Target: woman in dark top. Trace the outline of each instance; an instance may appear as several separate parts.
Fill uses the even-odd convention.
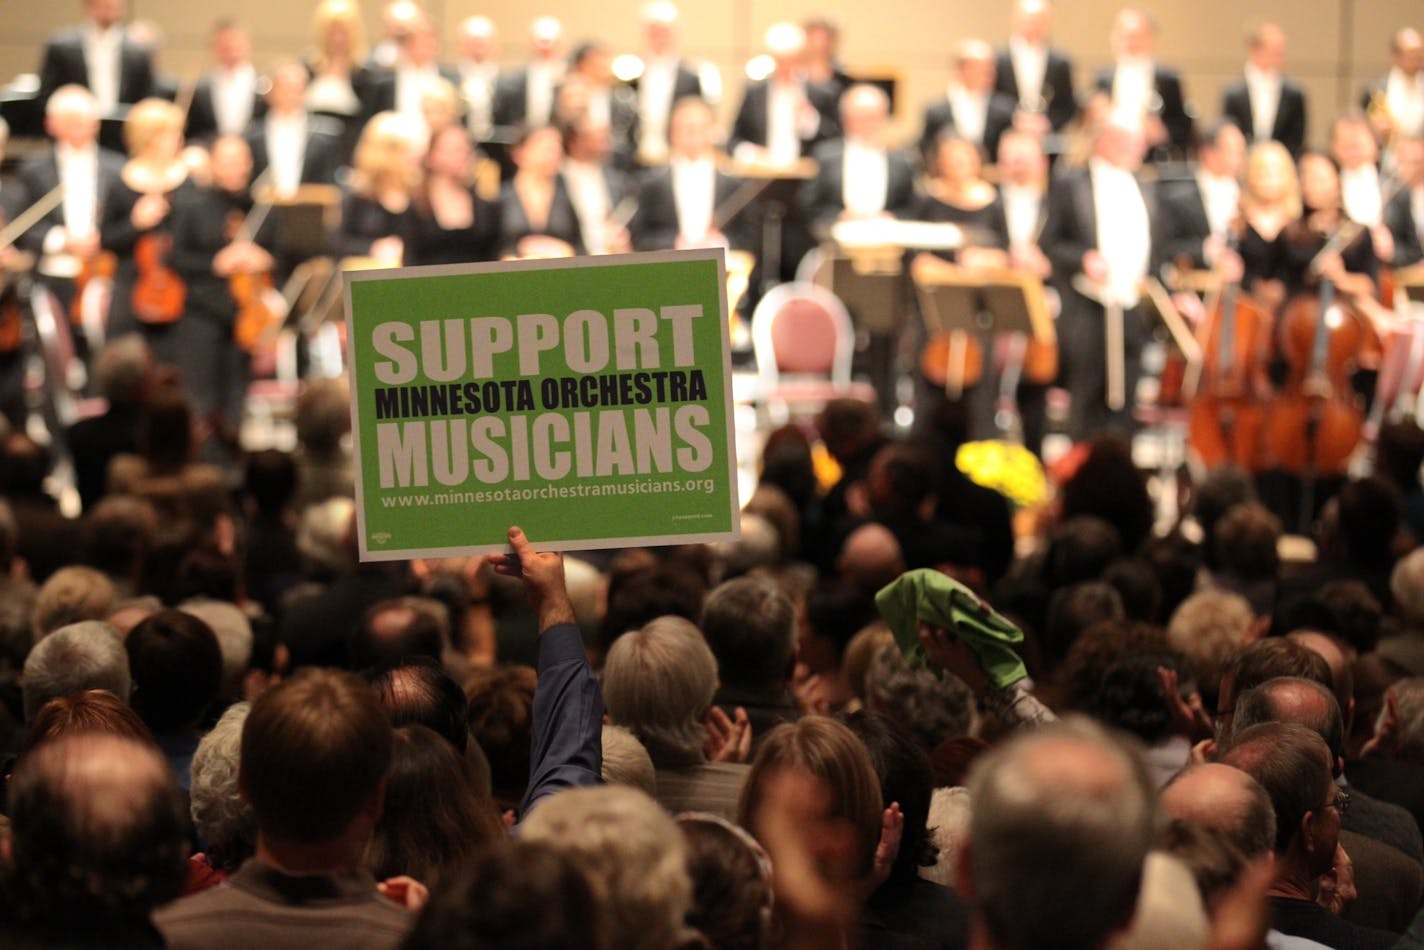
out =
[[[405,262],[406,254],[414,255],[418,229],[415,195],[420,181],[418,150],[405,119],[395,112],[382,112],[372,117],[363,130],[355,152],[350,186],[343,198],[341,225],[334,244],[340,257],[372,257],[386,264],[398,266]]]
[[[496,259],[500,232],[499,206],[480,197],[470,182],[473,151],[463,126],[451,125],[433,134],[425,161],[426,178],[418,203],[419,217],[419,243],[416,262],[422,264],[442,264]]]
[[[511,153],[518,170],[511,180],[503,185],[500,196],[500,247],[503,255],[545,257],[584,254],[580,223],[560,172],[564,154],[561,135],[555,128],[546,126],[526,130],[515,143]]]
[[[1283,146],[1274,141],[1254,146],[1249,155],[1240,199],[1241,211],[1237,240],[1237,250],[1242,262],[1242,286],[1273,308],[1283,302],[1286,290],[1280,280],[1282,233],[1301,213],[1300,185],[1293,158]]]
[[[1333,159],[1321,153],[1306,153],[1299,162],[1303,209],[1301,217],[1282,232],[1280,275],[1288,295],[1315,291],[1321,278],[1331,279],[1340,294],[1362,300],[1375,296],[1379,265],[1368,228],[1348,219],[1342,207],[1339,171]],[[1333,253],[1320,254],[1339,235]]]
[[[1008,259],[984,261],[977,252],[986,250],[1005,251],[1009,245],[1007,224],[1002,204],[995,188],[982,177],[982,156],[978,145],[950,134],[940,137],[932,157],[931,178],[914,216],[920,220],[956,224],[964,231],[965,247],[953,258],[959,262],[986,266],[1006,264]]]

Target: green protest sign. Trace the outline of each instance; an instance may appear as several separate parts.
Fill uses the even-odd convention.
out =
[[[345,274],[360,552],[366,561],[504,551],[507,526],[518,523],[544,549],[576,549],[718,540],[736,535],[738,506],[723,254],[720,249],[356,272]]]

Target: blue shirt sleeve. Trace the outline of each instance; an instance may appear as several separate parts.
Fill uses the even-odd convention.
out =
[[[588,663],[580,631],[575,623],[563,623],[547,628],[540,637],[537,664],[538,680],[533,701],[533,726],[530,774],[528,788],[519,811],[521,819],[542,798],[566,788],[601,784],[602,749],[601,742],[604,707],[601,687]]]

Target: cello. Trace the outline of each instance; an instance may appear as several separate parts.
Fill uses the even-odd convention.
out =
[[[1265,373],[1272,319],[1271,309],[1245,291],[1238,278],[1225,281],[1208,302],[1206,317],[1199,326],[1197,336],[1204,357],[1200,380],[1191,396],[1188,411],[1188,444],[1208,469],[1230,464],[1252,472],[1261,469],[1261,434],[1264,421],[1263,397],[1270,389]]]

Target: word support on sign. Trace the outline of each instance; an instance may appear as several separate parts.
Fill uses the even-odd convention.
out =
[[[358,517],[363,559],[503,551],[505,527],[516,522],[551,548],[571,549],[713,540],[735,536],[738,521],[723,258],[720,250],[701,250],[628,256],[361,272],[347,275],[348,327],[352,350],[352,411],[358,473]]]

